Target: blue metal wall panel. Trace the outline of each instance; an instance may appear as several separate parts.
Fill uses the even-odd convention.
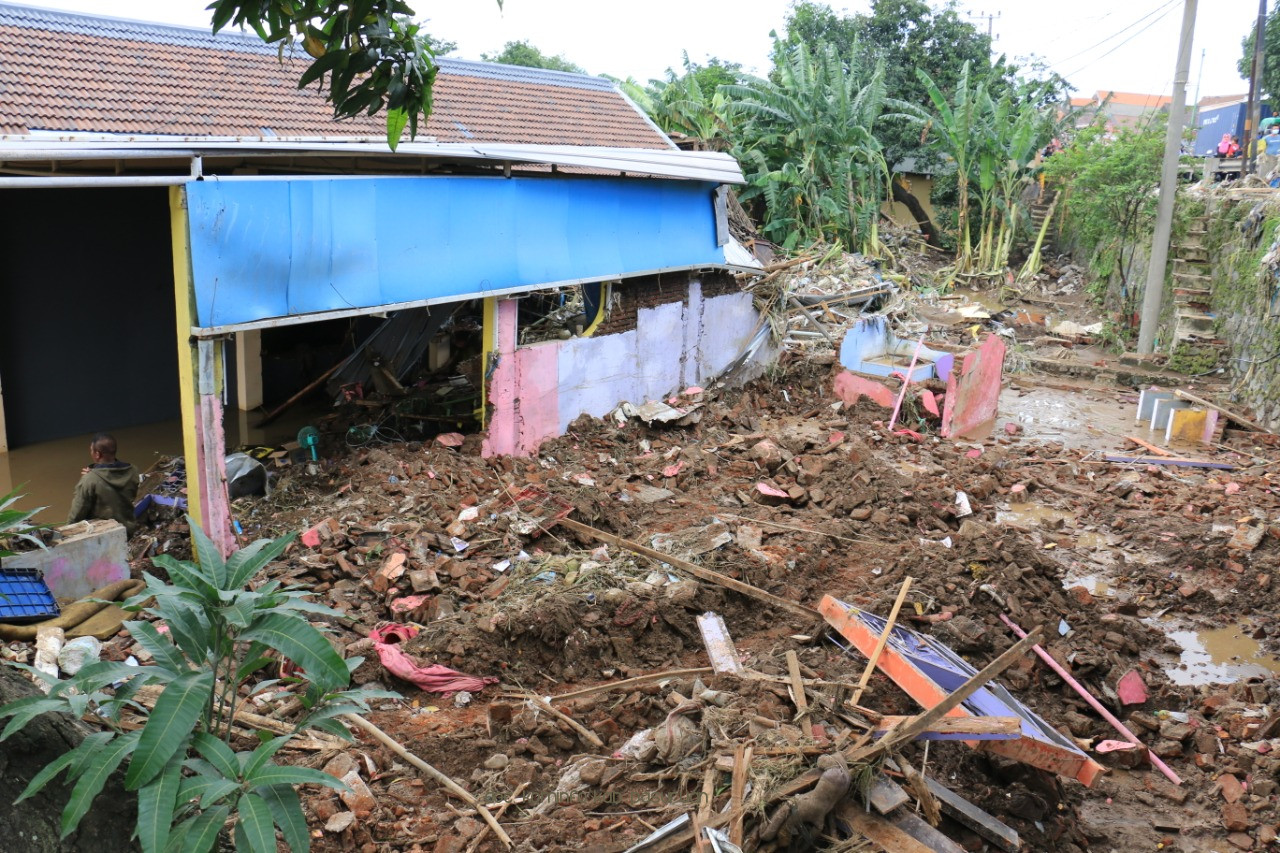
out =
[[[278,317],[433,299],[469,298],[495,291],[577,279],[618,276],[670,267],[724,264],[724,251],[716,246],[712,184],[685,180],[438,177],[408,178],[277,179],[193,182],[187,185],[193,276],[200,327],[249,323]]]

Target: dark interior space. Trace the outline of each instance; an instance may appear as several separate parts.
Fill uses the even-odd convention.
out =
[[[169,208],[166,188],[6,189],[0,209],[0,373],[10,448],[74,435],[174,419],[180,416]]]

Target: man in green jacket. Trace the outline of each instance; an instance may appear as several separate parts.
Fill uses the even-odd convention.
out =
[[[140,483],[140,473],[136,466],[116,459],[117,443],[113,437],[105,433],[98,433],[90,442],[90,455],[94,463],[82,470],[82,476],[75,489],[68,524],[89,519],[114,519],[124,526],[131,537],[137,525],[134,515],[134,507]]]

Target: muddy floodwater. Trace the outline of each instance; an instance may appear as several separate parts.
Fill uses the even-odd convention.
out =
[[[1258,641],[1252,638],[1253,627],[1248,622],[1216,628],[1169,628],[1167,623],[1156,622],[1159,627],[1182,648],[1180,658],[1164,668],[1165,672],[1176,685],[1224,684],[1255,676],[1265,676],[1280,673],[1280,658],[1263,651]]]
[[[88,446],[91,435],[86,434],[22,447],[0,455],[0,496],[19,486],[24,496],[19,508],[48,507],[34,519],[40,523],[61,524],[69,514],[72,495],[82,468],[90,464]],[[181,424],[177,419],[153,424],[112,430],[119,447],[118,457],[145,472],[163,457],[181,456],[183,452]],[[299,428],[325,411],[321,400],[318,406],[300,406],[263,430],[255,427],[261,416],[256,413],[228,412],[225,425],[228,448],[235,448],[243,444],[276,444],[294,438]]]

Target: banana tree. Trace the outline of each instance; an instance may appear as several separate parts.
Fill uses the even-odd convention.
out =
[[[764,207],[764,233],[788,248],[820,240],[870,252],[880,249],[875,221],[888,189],[888,169],[874,129],[886,102],[883,64],[865,65],[856,50],[846,57],[830,44],[778,43],[776,73],[769,79],[753,78],[740,85],[720,86],[720,94],[729,100],[728,119],[737,157],[747,168],[749,188],[740,196],[745,204],[755,201]]]

